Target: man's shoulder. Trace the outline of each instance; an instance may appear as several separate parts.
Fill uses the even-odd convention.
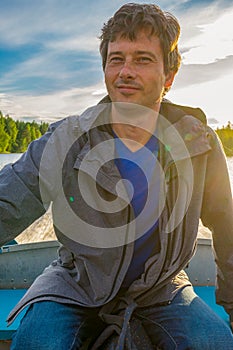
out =
[[[55,131],[55,130],[63,125],[68,124],[74,124],[74,123],[76,124],[79,117],[79,115],[70,115],[57,121],[53,122],[49,125],[49,127],[48,131],[51,132]]]
[[[178,104],[166,99],[163,99],[161,106],[161,113],[172,123],[174,123],[186,115],[190,115],[194,117],[206,125],[207,124],[207,120],[206,116],[204,112],[201,108],[197,107],[193,107],[185,105]]]

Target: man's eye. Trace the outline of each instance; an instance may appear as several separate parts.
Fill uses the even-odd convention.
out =
[[[141,56],[143,57],[138,57],[136,61],[140,63],[148,63],[152,62],[152,59],[151,58],[146,56]]]
[[[119,63],[123,62],[123,58],[118,56],[113,56],[115,57],[111,57],[109,60],[110,63]]]

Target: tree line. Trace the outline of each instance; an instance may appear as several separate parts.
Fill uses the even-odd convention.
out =
[[[231,157],[233,157],[233,124],[230,122],[228,122],[227,126],[221,128],[217,128],[216,131],[222,143],[226,156]]]
[[[49,124],[44,122],[38,123],[34,121],[30,122],[26,122],[18,120],[16,121],[8,115],[4,117],[0,110],[0,153],[22,153],[26,151],[30,142],[40,137],[47,131]],[[217,128],[216,131],[223,145],[224,150],[227,156],[233,156],[233,124],[229,121],[227,125],[221,128]]]
[[[5,116],[4,117],[0,110],[0,153],[22,153],[26,151],[30,142],[38,138],[44,134],[47,130],[49,124],[44,122],[38,123],[34,121],[30,122],[26,122],[12,119],[9,115]]]

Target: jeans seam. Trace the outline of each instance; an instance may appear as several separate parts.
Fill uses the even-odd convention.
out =
[[[81,324],[79,326],[74,336],[74,337],[73,341],[69,350],[76,350],[72,348],[74,347],[72,346],[74,346],[77,339],[78,334],[81,328],[85,323],[85,320],[83,320]]]
[[[177,346],[178,346],[175,340],[174,339],[166,329],[160,324],[156,322],[145,316],[143,316],[139,314],[135,313],[135,315],[139,317],[141,319],[147,320],[148,321],[154,324],[164,331],[168,336],[175,346],[175,349],[173,350],[177,350]]]

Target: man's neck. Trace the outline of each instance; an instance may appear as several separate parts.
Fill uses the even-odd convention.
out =
[[[118,137],[122,139],[125,144],[132,152],[136,151],[145,145],[154,133],[156,129],[157,120],[159,111],[154,111],[144,107],[140,106],[136,106],[125,105],[121,106],[113,104],[112,113],[112,126],[113,130]]]

